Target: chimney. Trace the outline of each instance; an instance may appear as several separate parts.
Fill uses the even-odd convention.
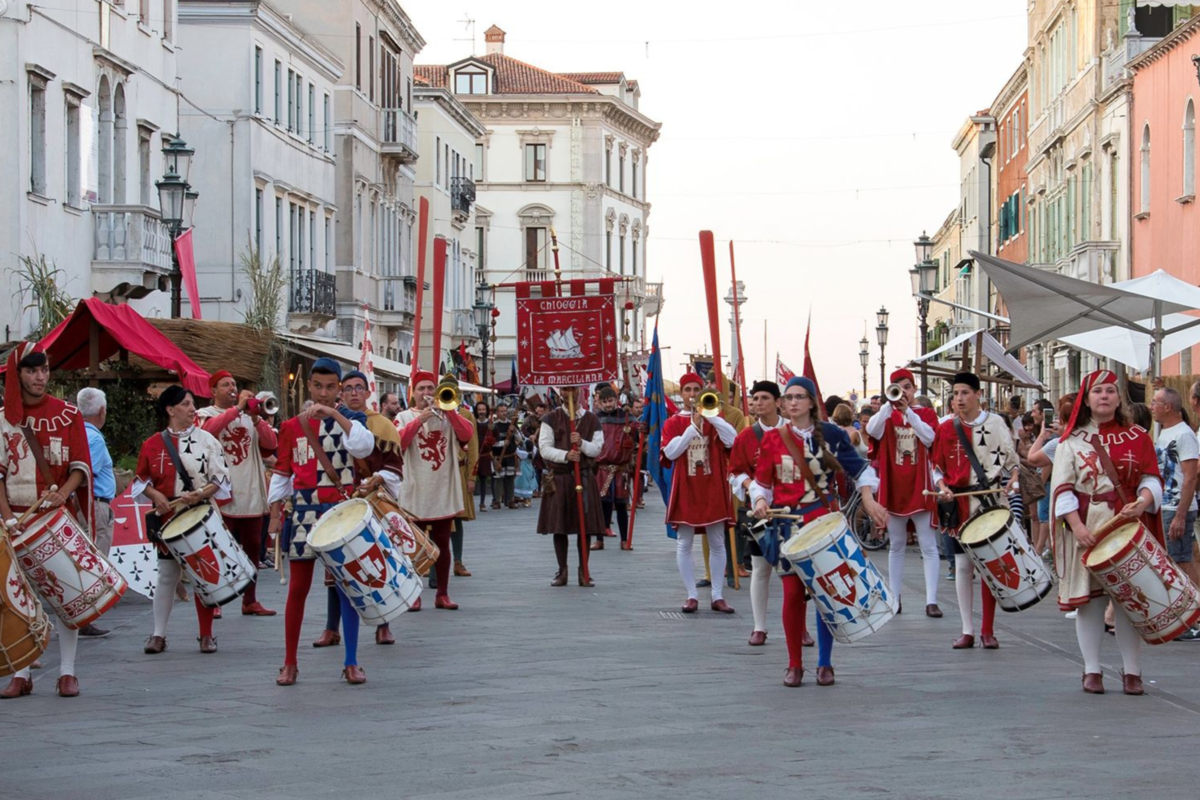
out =
[[[506,33],[497,26],[493,24],[485,33],[486,51],[486,55],[499,54],[503,55]]]

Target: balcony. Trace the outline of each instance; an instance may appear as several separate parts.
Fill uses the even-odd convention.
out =
[[[470,215],[472,203],[476,200],[476,190],[474,181],[466,177],[453,177],[451,188],[451,199],[452,209],[456,216],[461,215],[464,221]]]
[[[386,276],[380,279],[383,300],[379,313],[379,325],[389,327],[411,326],[416,312],[415,279],[410,280],[410,276]]]
[[[334,275],[313,269],[292,270],[289,299],[289,326],[300,333],[315,330],[336,317],[336,283]]]
[[[156,290],[167,290],[169,277],[173,271],[172,246],[169,233],[161,221],[158,210],[142,205],[92,205],[91,209],[95,230],[92,264],[92,290],[95,294],[112,298],[139,299]]]
[[[382,129],[380,133],[381,151],[383,155],[397,158],[402,164],[413,164],[418,160],[417,143],[417,126],[415,116],[402,109],[384,109],[380,112],[382,120]]]
[[[456,338],[473,339],[477,339],[479,331],[475,323],[473,311],[470,309],[455,309],[452,313],[452,323],[451,327],[452,335]]]

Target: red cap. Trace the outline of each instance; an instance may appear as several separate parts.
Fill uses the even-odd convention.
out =
[[[891,373],[889,380],[892,383],[899,383],[901,380],[906,379],[915,384],[916,382],[913,373],[909,370],[905,368],[900,368]]]
[[[692,372],[687,372],[679,380],[679,385],[680,389],[689,384],[696,383],[703,386],[704,382],[702,378],[697,374]]]
[[[229,371],[221,370],[211,375],[209,382],[210,389],[215,388],[220,381],[225,378],[233,378],[232,374]]]
[[[1065,441],[1075,428],[1080,409],[1091,389],[1097,385],[1117,383],[1117,376],[1114,372],[1107,370],[1097,370],[1086,376],[1077,395],[1070,418],[1059,441]]]
[[[427,381],[432,382],[436,384],[436,377],[432,372],[423,370],[417,370],[410,375],[410,385],[414,388],[422,382]]]

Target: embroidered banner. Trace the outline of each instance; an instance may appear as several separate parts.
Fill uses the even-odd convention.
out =
[[[614,279],[588,281],[578,280],[560,284],[568,293],[559,294],[559,285],[554,282],[517,284],[518,381],[522,385],[549,386],[578,386],[617,380],[619,376],[615,304],[613,292]],[[599,291],[588,294],[589,287]]]

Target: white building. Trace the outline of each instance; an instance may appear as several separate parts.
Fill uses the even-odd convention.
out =
[[[967,259],[970,251],[991,253],[992,188],[996,145],[996,123],[989,111],[985,110],[967,118],[952,143],[960,162],[959,224],[961,257]],[[968,268],[962,269],[954,279],[958,283],[954,293],[959,304],[985,311],[994,311],[990,283],[985,272],[973,262]],[[985,318],[956,309],[951,330],[953,336],[989,325]]]
[[[145,315],[167,315],[170,305],[171,243],[160,219],[155,181],[163,175],[162,135],[175,133],[177,120],[175,3],[170,0],[57,0],[51,4],[7,0],[0,5],[0,137],[7,144],[0,152],[0,258],[9,292],[0,309],[5,341],[24,337],[39,325],[33,313],[24,309],[32,300],[18,276],[22,257],[44,259],[59,270],[59,287],[76,299],[97,296],[129,301]]]
[[[476,212],[478,251],[484,279],[489,284],[553,278],[554,259],[549,246],[551,226],[557,230],[564,278],[624,276],[634,280],[624,285],[635,308],[627,314],[629,342],[622,342],[622,349],[641,349],[649,211],[647,188],[648,148],[657,140],[661,125],[638,111],[640,88],[620,72],[555,74],[504,55],[505,32],[493,25],[486,33],[487,53],[445,66],[417,66],[417,79],[428,86],[451,90],[487,130],[475,147],[473,173],[480,205]],[[509,376],[509,361],[515,353],[515,297],[510,289],[496,295],[500,315],[493,361],[502,380]]]
[[[335,318],[334,259],[337,216],[332,121],[334,88],[344,69],[341,61],[269,3],[258,0],[180,0],[179,21],[181,89],[203,112],[187,104],[180,113],[182,136],[196,151],[191,182],[201,195],[195,214],[195,252],[204,319],[240,322],[248,297],[243,261],[255,248],[265,266],[278,257],[290,286],[277,323],[305,333],[329,324]]]
[[[427,256],[426,283],[432,286],[433,243],[436,236],[447,239],[447,265],[443,312],[442,341],[437,349],[439,363],[445,361],[447,351],[465,341],[478,358],[478,333],[472,313],[475,297],[478,236],[475,220],[476,187],[473,178],[473,160],[476,144],[487,131],[449,90],[418,85],[413,92],[414,110],[418,119],[418,151],[422,155],[417,164],[416,194],[429,202],[431,223],[429,229],[430,252]],[[423,296],[421,365],[429,369],[433,364],[432,319],[433,293],[427,290]]]

